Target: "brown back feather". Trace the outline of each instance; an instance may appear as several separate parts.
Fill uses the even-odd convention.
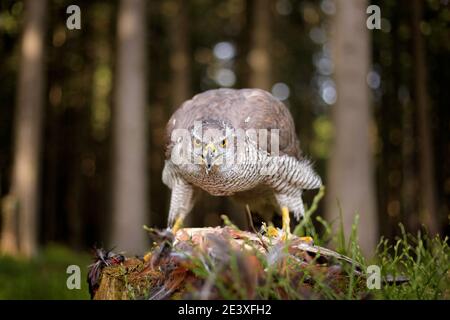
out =
[[[171,134],[174,129],[187,129],[191,127],[195,121],[205,119],[211,119],[224,120],[231,124],[235,129],[240,128],[244,130],[251,129],[280,129],[279,150],[281,154],[285,154],[299,159],[301,156],[301,152],[298,139],[296,135],[294,122],[290,113],[286,106],[266,91],[259,89],[215,89],[198,94],[191,99],[183,103],[170,118],[166,127],[166,158],[169,158],[172,150],[173,144],[170,140]]]

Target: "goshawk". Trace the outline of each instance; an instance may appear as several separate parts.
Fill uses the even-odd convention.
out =
[[[286,106],[268,92],[258,89],[218,89],[204,92],[183,103],[172,116],[167,125],[166,159],[162,177],[163,181],[171,190],[171,196],[168,226],[178,230],[183,219],[193,208],[199,191],[203,190],[214,196],[229,196],[241,203],[249,205],[252,212],[256,212],[266,220],[270,221],[274,213],[282,214],[284,231],[289,232],[289,212],[293,213],[297,221],[304,213],[302,194],[303,189],[313,189],[321,187],[321,179],[314,171],[309,161],[302,156],[292,117]]]

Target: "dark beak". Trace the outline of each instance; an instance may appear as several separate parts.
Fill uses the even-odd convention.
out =
[[[205,158],[206,172],[209,173],[212,167],[213,157],[212,153],[209,149],[208,151]]]
[[[206,146],[204,151],[203,156],[205,162],[206,172],[209,173],[212,168],[216,150],[215,146],[211,143]]]

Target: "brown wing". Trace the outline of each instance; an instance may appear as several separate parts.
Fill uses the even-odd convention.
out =
[[[251,129],[279,129],[280,133],[279,146],[280,154],[286,154],[297,158],[301,158],[301,153],[298,139],[296,135],[294,122],[290,113],[286,106],[266,91],[259,89],[243,89],[239,90],[231,89],[218,89],[214,90],[210,90],[195,96],[190,100],[184,102],[170,118],[166,128],[167,139],[166,158],[170,157],[172,146],[170,139],[171,134],[174,129],[182,128],[186,129],[192,126],[196,120],[208,118],[212,119],[225,120],[231,124],[234,128]]]

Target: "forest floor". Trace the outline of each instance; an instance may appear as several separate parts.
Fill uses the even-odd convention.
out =
[[[388,275],[394,278],[399,276],[408,278],[409,282],[398,284],[382,284],[379,290],[368,290],[363,287],[365,280],[360,277],[347,277],[343,291],[330,290],[329,277],[315,278],[315,282],[308,281],[308,273],[296,277],[279,275],[279,264],[267,269],[268,260],[261,256],[247,256],[243,260],[241,255],[234,263],[242,263],[258,271],[265,270],[264,281],[258,283],[257,287],[248,286],[249,282],[244,280],[245,273],[236,272],[231,263],[228,272],[217,273],[213,270],[208,270],[208,264],[203,263],[199,256],[185,264],[199,281],[191,284],[205,288],[205,283],[209,281],[208,287],[216,293],[220,292],[223,298],[237,299],[250,297],[272,299],[298,299],[311,298],[340,299],[450,299],[450,251],[447,240],[437,238],[431,239],[422,235],[414,236],[405,233],[394,242],[381,240],[375,260],[370,262],[379,265],[384,278]],[[92,262],[92,257],[87,253],[78,253],[59,245],[51,245],[41,251],[39,255],[30,261],[0,255],[0,299],[90,299],[87,281],[87,266]],[[66,283],[68,277],[67,266],[76,264],[81,267],[81,289],[68,290]],[[358,248],[350,242],[346,249],[339,248],[335,249],[357,261],[360,269],[365,270],[368,264],[359,253]],[[125,298],[129,299],[150,298],[148,291],[146,296],[130,295]],[[355,269],[349,264],[344,264],[344,269],[351,275]],[[145,266],[140,260],[134,259],[135,266]],[[309,287],[298,290],[301,283],[306,283]],[[200,298],[189,294],[187,289],[185,297]],[[182,298],[180,291],[178,295],[171,296],[171,298]],[[338,269],[333,267],[325,275]]]
[[[57,245],[48,246],[35,258],[29,261],[0,255],[0,299],[90,299],[89,290],[96,299],[177,299],[181,298],[206,299],[434,299],[450,299],[450,250],[448,238],[430,237],[425,233],[408,234],[400,224],[400,234],[394,241],[381,238],[374,259],[366,260],[358,247],[358,229],[354,227],[351,235],[346,238],[341,229],[337,234],[332,235],[331,228],[320,216],[316,216],[313,223],[312,215],[322,195],[319,193],[300,224],[293,231],[293,236],[286,241],[280,229],[265,225],[261,232],[249,232],[240,230],[224,215],[224,226],[213,228],[189,228],[180,230],[174,235],[168,231],[148,230],[154,241],[153,246],[147,255],[142,257],[126,257],[103,250],[96,250],[97,261],[93,264],[93,257],[86,253],[73,251]],[[80,289],[67,289],[68,265],[78,265],[81,270]],[[368,288],[368,266],[375,266],[379,268],[381,279],[379,288]],[[312,236],[314,243],[300,238],[304,236]],[[88,269],[91,288],[87,287]],[[320,226],[320,232],[315,229]]]
[[[287,238],[283,230],[263,224],[261,230],[245,231],[239,230],[226,216],[222,216],[225,226],[212,228],[192,228],[180,229],[174,235],[171,231],[147,229],[154,242],[150,251],[143,257],[126,257],[102,250],[97,251],[97,262],[89,274],[93,298],[98,299],[323,299],[450,299],[450,251],[448,238],[430,237],[425,233],[410,234],[399,224],[399,236],[393,241],[381,238],[373,259],[365,259],[358,244],[357,215],[350,235],[344,235],[342,223],[334,235],[331,226],[319,216],[312,216],[324,194],[323,187],[316,196],[301,222],[294,229],[292,235]],[[320,232],[315,228],[320,226]]]
[[[42,250],[38,256],[29,261],[22,258],[15,258],[8,256],[0,256],[0,300],[15,299],[44,299],[48,300],[59,299],[90,299],[86,279],[87,266],[90,264],[92,259],[88,253],[84,252],[80,253],[59,245],[50,245]],[[70,275],[66,273],[69,265],[76,265],[80,267],[81,271],[81,290],[75,289],[69,290],[67,286],[67,280]]]
[[[97,262],[98,269],[93,269],[93,298],[98,299],[306,299],[450,299],[450,252],[447,242],[438,237],[431,239],[421,235],[414,237],[405,233],[392,244],[382,239],[376,257],[370,264],[361,255],[356,241],[351,240],[345,249],[339,248],[340,253],[310,243],[294,235],[288,240],[283,239],[280,229],[271,236],[240,230],[227,224],[225,227],[181,229],[174,235],[165,231],[157,231],[163,240],[157,242],[146,258],[126,257],[105,251],[100,255],[107,258]],[[379,269],[378,286],[370,271],[369,266]]]

